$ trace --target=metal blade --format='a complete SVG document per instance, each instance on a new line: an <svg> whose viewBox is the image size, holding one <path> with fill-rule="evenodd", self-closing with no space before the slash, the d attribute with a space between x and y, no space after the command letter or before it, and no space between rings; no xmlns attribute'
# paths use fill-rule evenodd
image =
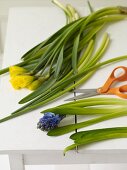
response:
<svg viewBox="0 0 127 170"><path fill-rule="evenodd" d="M97 89L95 89L95 90L88 93L85 93L71 98L64 100L67 101L73 101L74 99L77 100L90 97L98 95L100 95L97 91Z"/></svg>
<svg viewBox="0 0 127 170"><path fill-rule="evenodd" d="M94 92L98 89L77 89L75 90L74 91L74 92L79 93L89 93Z"/></svg>

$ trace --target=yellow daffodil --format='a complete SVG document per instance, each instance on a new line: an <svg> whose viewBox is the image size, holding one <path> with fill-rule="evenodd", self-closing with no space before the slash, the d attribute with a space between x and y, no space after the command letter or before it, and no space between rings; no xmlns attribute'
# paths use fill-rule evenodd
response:
<svg viewBox="0 0 127 170"><path fill-rule="evenodd" d="M23 74L27 72L27 70L21 67L17 66L13 66L9 67L9 69L10 77L14 77L18 75Z"/></svg>
<svg viewBox="0 0 127 170"><path fill-rule="evenodd" d="M10 81L12 85L14 88L14 89L18 89L27 87L29 85L34 81L35 77L34 76L26 75L16 75L18 76L12 77Z"/></svg>

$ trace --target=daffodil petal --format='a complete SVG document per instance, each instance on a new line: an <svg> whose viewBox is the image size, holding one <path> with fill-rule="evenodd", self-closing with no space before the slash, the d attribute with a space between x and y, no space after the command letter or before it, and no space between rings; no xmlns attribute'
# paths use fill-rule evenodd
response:
<svg viewBox="0 0 127 170"><path fill-rule="evenodd" d="M10 82L14 89L19 90L20 88L15 82L12 78L10 81Z"/></svg>
<svg viewBox="0 0 127 170"><path fill-rule="evenodd" d="M21 67L17 66L12 66L10 67L9 68L9 72L11 77L14 77L20 74L23 74L27 72L27 70Z"/></svg>
<svg viewBox="0 0 127 170"><path fill-rule="evenodd" d="M26 87L33 82L35 78L33 77L35 76L23 75L17 75L19 76L12 77L10 81L12 85L15 89L24 88Z"/></svg>

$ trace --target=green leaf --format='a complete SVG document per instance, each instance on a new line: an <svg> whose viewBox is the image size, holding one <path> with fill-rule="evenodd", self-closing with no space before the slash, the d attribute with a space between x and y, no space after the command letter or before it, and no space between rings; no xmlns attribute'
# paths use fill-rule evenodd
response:
<svg viewBox="0 0 127 170"><path fill-rule="evenodd" d="M58 59L56 65L56 67L54 75L56 79L58 79L59 73L60 73L63 62L63 56L64 50L64 46L63 46L59 54Z"/></svg>
<svg viewBox="0 0 127 170"><path fill-rule="evenodd" d="M70 138L74 140L75 144L69 146L64 149L64 154L68 151L73 149L77 146L83 145L85 146L92 143L106 140L120 138L127 138L127 127L113 127L115 128L110 128L98 129L90 130L86 131L78 132L72 135L71 136Z"/></svg>
<svg viewBox="0 0 127 170"><path fill-rule="evenodd" d="M42 113L51 112L55 113L56 114L74 115L96 115L100 114L98 115L103 114L101 115L105 114L109 114L115 111L115 110L119 111L118 110L120 111L121 110L121 106L120 108L116 107L115 109L115 107L111 108L103 107L104 106L100 107L96 107L94 108L88 107L90 108L76 107L74 104L70 106L69 105L61 106L56 107L48 109L42 112Z"/></svg>
<svg viewBox="0 0 127 170"><path fill-rule="evenodd" d="M127 127L112 127L114 128L109 128L97 129L84 131L78 132L71 135L70 138L76 141L81 140L85 138L90 137L88 138L100 135L104 135L108 133L114 133L112 132L121 133L127 133Z"/></svg>
<svg viewBox="0 0 127 170"><path fill-rule="evenodd" d="M90 138L87 138L87 140L85 139L75 141L77 145L78 143L78 146L81 145L86 145L96 142L105 140L119 138L123 138L127 137L127 130L126 133L114 133L116 132L112 133L114 132L110 133L109 131L109 133L96 136L97 137L94 136Z"/></svg>
<svg viewBox="0 0 127 170"><path fill-rule="evenodd" d="M99 61L102 56L106 51L107 48L109 44L109 40L110 40L108 35L106 32L103 37L102 43L101 44L99 48L95 54L94 55L92 59L92 60L89 61L87 65L89 67L93 66L94 65Z"/></svg>
<svg viewBox="0 0 127 170"><path fill-rule="evenodd" d="M74 40L74 43L72 51L72 67L75 75L78 71L77 70L77 62L78 58L77 60L78 52L79 42L80 38L80 34L78 34Z"/></svg>
<svg viewBox="0 0 127 170"><path fill-rule="evenodd" d="M91 56L94 49L94 41L92 38L89 42L87 47L83 52L80 59L79 58L78 67L79 65L78 70L79 70L84 67L85 67L85 66L88 62L89 61Z"/></svg>
<svg viewBox="0 0 127 170"><path fill-rule="evenodd" d="M80 42L79 47L79 49L84 47L84 45L90 41L99 31L103 28L105 24L103 23L104 24L99 24L93 28L84 36Z"/></svg>
<svg viewBox="0 0 127 170"><path fill-rule="evenodd" d="M53 3L63 10L69 21L69 23L72 22L72 16L70 12L62 3L57 0L52 0ZM67 23L68 23L68 22L67 21Z"/></svg>
<svg viewBox="0 0 127 170"><path fill-rule="evenodd" d="M79 145L76 144L73 144L65 148L63 153L65 157L66 152L75 148Z"/></svg>
<svg viewBox="0 0 127 170"><path fill-rule="evenodd" d="M104 105L103 106L107 105L112 106L110 105L117 106L125 106L127 105L127 101L123 99L117 98L113 98L105 97L107 98L103 97L93 97L95 98L91 97L93 98L87 98L80 100L74 101L60 105L54 108L60 107L58 108L63 107L83 107L96 106L100 105L100 106ZM47 112L48 109L47 109L42 112ZM51 109L53 108L48 108Z"/></svg>
<svg viewBox="0 0 127 170"><path fill-rule="evenodd" d="M89 1L87 1L91 14L92 12L93 14L94 10Z"/></svg>

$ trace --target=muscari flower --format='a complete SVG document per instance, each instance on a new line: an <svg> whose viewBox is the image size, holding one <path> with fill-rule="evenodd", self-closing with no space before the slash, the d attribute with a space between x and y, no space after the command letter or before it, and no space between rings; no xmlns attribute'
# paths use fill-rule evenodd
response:
<svg viewBox="0 0 127 170"><path fill-rule="evenodd" d="M61 120L67 116L63 115L55 114L51 112L47 112L47 114L46 112L42 118L41 118L37 124L37 128L43 131L48 131L53 129L57 127Z"/></svg>

